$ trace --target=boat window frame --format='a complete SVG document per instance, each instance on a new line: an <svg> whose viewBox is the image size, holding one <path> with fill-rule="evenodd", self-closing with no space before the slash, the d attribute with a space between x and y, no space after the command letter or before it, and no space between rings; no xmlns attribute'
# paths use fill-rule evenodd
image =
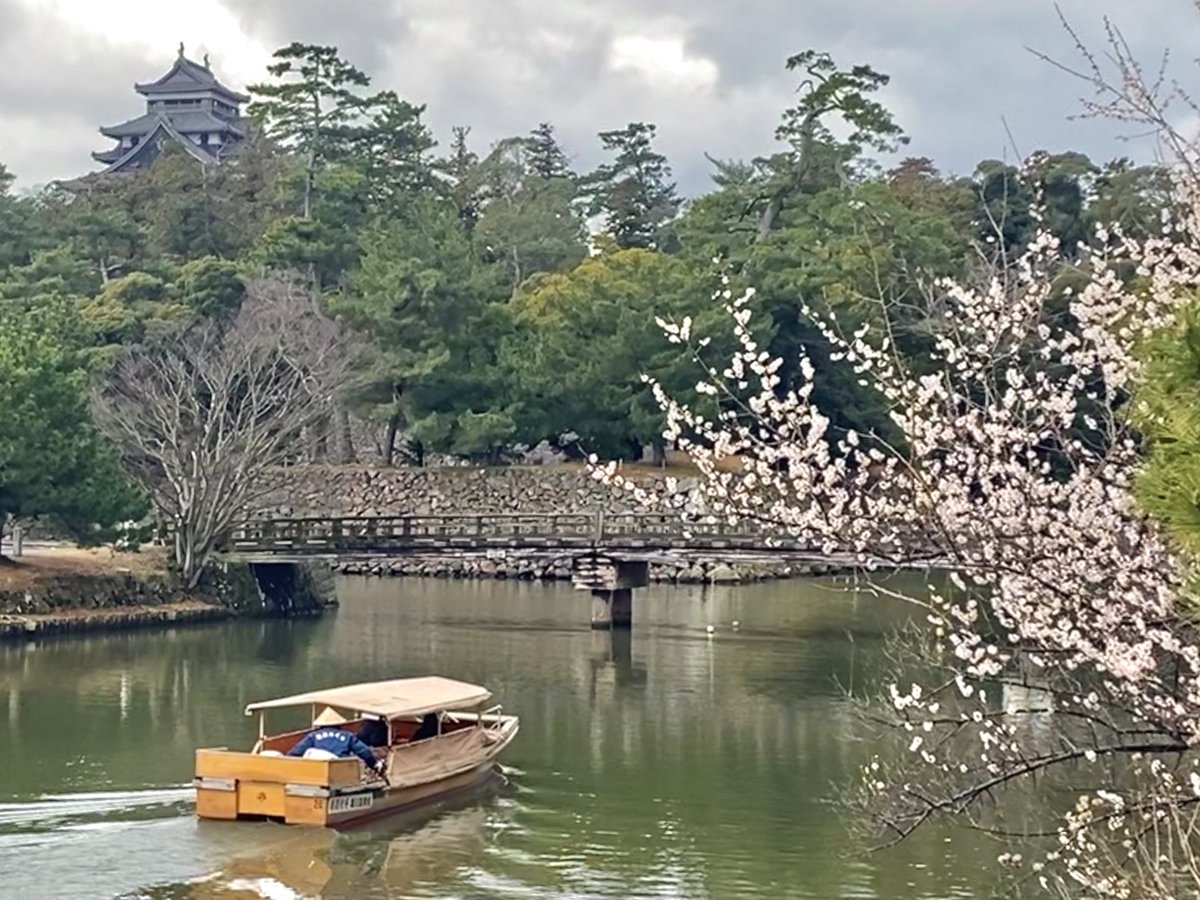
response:
<svg viewBox="0 0 1200 900"><path fill-rule="evenodd" d="M486 729L485 717L492 716L498 718L502 717L503 704L494 704L488 708L481 704L473 709L444 709L434 712L438 717L438 733L431 738L424 738L416 744L445 736L444 723L447 718L457 722L464 721L455 717L456 712L474 717L474 728ZM370 718L384 721L387 732L387 748L389 752L397 749L392 717L346 707L335 707L324 704L312 703L310 707L309 723L305 729L310 731L318 727L315 721L319 706L351 715L347 721ZM258 721L258 740L250 752L258 753L268 735L266 729L266 718L269 707L252 711ZM411 719L419 723L422 716L415 716ZM405 720L410 717L399 716L394 718ZM405 746L410 745L412 741L406 741Z"/></svg>

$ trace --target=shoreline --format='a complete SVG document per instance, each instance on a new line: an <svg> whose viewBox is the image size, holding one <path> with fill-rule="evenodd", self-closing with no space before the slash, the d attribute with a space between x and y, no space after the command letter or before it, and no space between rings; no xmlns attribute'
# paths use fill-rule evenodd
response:
<svg viewBox="0 0 1200 900"><path fill-rule="evenodd" d="M149 547L135 553L57 544L39 546L0 565L0 642L67 634L185 626L234 619L317 617L336 602L331 591L322 581L331 582L327 575L316 576L310 566L287 566L263 573L250 564L215 565L194 589L185 588L169 573L165 551Z"/></svg>
<svg viewBox="0 0 1200 900"><path fill-rule="evenodd" d="M270 604L253 574L228 571L204 591L182 595L165 575L159 551L125 554L60 546L39 548L0 573L0 644L54 636L178 627L241 619L316 617L337 604L330 585L321 591L323 599L295 607L279 596ZM516 553L488 556L449 556L438 554L397 558L375 557L345 558L310 567L307 582L311 584L315 569L325 573L318 581L339 576L371 578L426 578L449 580L570 583L572 570L572 556L548 552ZM650 564L651 584L710 585L748 585L760 582L843 576L854 568L836 559L793 562L725 561L682 555ZM287 586L283 596L292 597Z"/></svg>
<svg viewBox="0 0 1200 900"><path fill-rule="evenodd" d="M152 606L133 606L117 608L91 609L83 607L68 608L52 613L0 615L0 642L38 638L56 635L134 630L158 626L173 627L222 621L236 617L236 610L198 601L182 601Z"/></svg>
<svg viewBox="0 0 1200 900"><path fill-rule="evenodd" d="M287 615L262 613L249 614L227 607L199 601L181 601L162 605L96 609L82 607L64 608L60 612L22 615L0 614L0 643L37 639L45 637L138 630L160 627L166 629L234 620L293 619L317 618L337 606L335 601L320 609L295 611Z"/></svg>

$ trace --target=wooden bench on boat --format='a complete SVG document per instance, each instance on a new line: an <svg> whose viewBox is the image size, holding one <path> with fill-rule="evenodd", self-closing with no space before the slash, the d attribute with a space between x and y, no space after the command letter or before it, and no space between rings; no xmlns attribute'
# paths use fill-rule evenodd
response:
<svg viewBox="0 0 1200 900"><path fill-rule="evenodd" d="M249 704L245 713L259 716L259 739L249 753L221 748L196 750L196 811L200 818L229 819L264 816L291 824L348 825L395 812L471 787L490 772L500 752L514 739L520 726L517 716L504 715L499 706L483 709L491 696L486 688L437 676L430 676L350 685ZM386 760L385 779L367 770L357 756L322 760L284 755L314 727L339 728L356 733L370 719L386 725L386 745L374 748L375 756ZM266 729L266 710L310 707L311 728L269 734ZM439 717L437 735L413 741L421 719L431 713Z"/></svg>

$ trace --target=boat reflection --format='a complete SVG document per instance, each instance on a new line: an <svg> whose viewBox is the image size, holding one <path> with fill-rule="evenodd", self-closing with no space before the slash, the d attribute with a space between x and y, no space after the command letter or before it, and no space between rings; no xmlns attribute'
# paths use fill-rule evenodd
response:
<svg viewBox="0 0 1200 900"><path fill-rule="evenodd" d="M462 869L480 866L486 851L489 831L498 815L503 815L505 782L497 775L469 794L427 809L397 815L371 825L344 831L316 828L291 829L288 839L230 861L215 875L187 886L185 891L150 896L197 900L260 900L265 897L324 898L328 899L411 896L415 886L454 883Z"/></svg>

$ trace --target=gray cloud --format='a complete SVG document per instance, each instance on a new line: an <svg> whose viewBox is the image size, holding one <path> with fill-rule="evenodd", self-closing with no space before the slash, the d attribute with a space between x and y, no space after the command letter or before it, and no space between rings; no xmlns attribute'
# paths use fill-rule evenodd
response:
<svg viewBox="0 0 1200 900"><path fill-rule="evenodd" d="M337 45L346 57L369 74L383 67L392 46L405 39L407 25L397 5L381 2L357 3L350 7L346 4L324 0L223 0L222 5L237 17L246 32L272 48L294 42Z"/></svg>
<svg viewBox="0 0 1200 900"><path fill-rule="evenodd" d="M5 62L5 71L0 83L0 158L27 186L55 178L80 174L92 168L91 150L106 149L112 142L98 134L97 127L122 121L138 112L132 84L147 77L145 65L110 46L68 29L48 14L34 13L14 0L0 0L0 56Z"/></svg>
<svg viewBox="0 0 1200 900"><path fill-rule="evenodd" d="M318 0L222 0L250 37L269 47L296 40L335 44L381 86L428 105L428 120L444 144L453 125L470 125L477 149L549 119L581 168L598 163L596 133L635 120L655 121L682 188L691 194L706 189L709 166L704 156L749 157L770 151L779 113L794 100L795 79L782 68L786 56L809 47L830 51L842 65L866 62L893 76L882 96L913 139L907 152L930 156L946 171L969 172L980 158L1015 155L1008 133L1020 152L1078 148L1101 160L1128 152L1113 124L1069 122L1085 87L1030 55L1029 45L1072 60L1073 45L1059 26L1050 0L1018 0L989 4L944 0L658 0L649 10L642 0L488 0L384 0L351 6ZM138 108L129 83L158 73L111 44L74 40L69 30L11 0L0 0L0 51L6 55L6 77L0 85L0 156L27 185L88 170L88 151L104 145L94 128L133 115ZM1185 0L1141 0L1136 10L1125 0L1064 0L1065 11L1098 46L1102 15L1112 14L1141 58L1153 60L1173 36L1193 33L1195 12ZM633 38L682 48L675 78L612 66L614 43Z"/></svg>

